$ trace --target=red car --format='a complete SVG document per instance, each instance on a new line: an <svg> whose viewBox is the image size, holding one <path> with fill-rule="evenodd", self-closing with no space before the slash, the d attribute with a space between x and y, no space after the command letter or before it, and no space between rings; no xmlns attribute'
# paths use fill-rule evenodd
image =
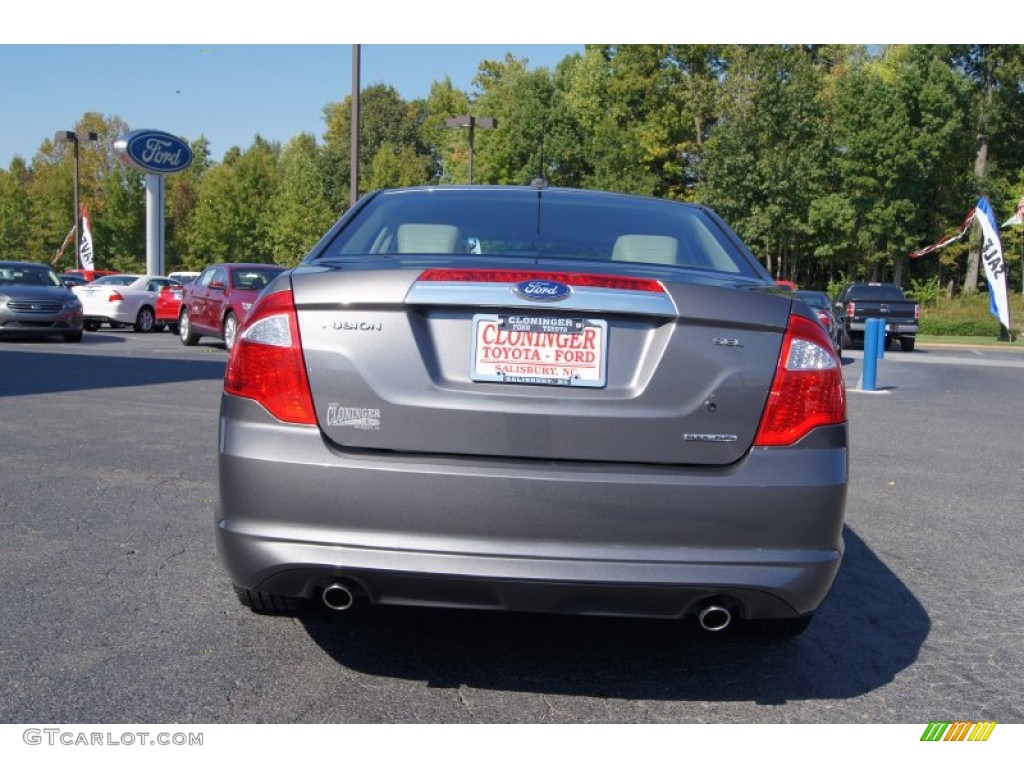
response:
<svg viewBox="0 0 1024 768"><path fill-rule="evenodd" d="M195 345L201 336L212 336L223 340L227 349L231 350L239 323L264 288L287 268L278 265L254 263L224 263L209 266L193 281L184 286L177 328L182 343L188 346Z"/></svg>
<svg viewBox="0 0 1024 768"><path fill-rule="evenodd" d="M183 284L172 284L162 288L157 297L155 309L155 317L157 325L168 328L171 333L178 333L178 321L182 304Z"/></svg>
<svg viewBox="0 0 1024 768"><path fill-rule="evenodd" d="M181 308L183 293L183 285L191 282L201 274L198 272L178 271L169 273L168 278L176 281L176 285L163 288L157 299L155 311L158 328L165 327L169 329L171 333L178 334L178 322Z"/></svg>

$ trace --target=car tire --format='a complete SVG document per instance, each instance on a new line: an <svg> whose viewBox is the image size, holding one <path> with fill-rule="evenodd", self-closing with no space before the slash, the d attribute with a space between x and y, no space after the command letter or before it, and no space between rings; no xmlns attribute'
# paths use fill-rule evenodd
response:
<svg viewBox="0 0 1024 768"><path fill-rule="evenodd" d="M224 318L223 327L223 337L226 349L230 351L234 345L238 327L238 322L236 317L233 312L228 312Z"/></svg>
<svg viewBox="0 0 1024 768"><path fill-rule="evenodd" d="M182 343L187 346L195 346L199 340L199 336L192 331L189 313L187 309L182 309L179 317L179 321L177 327L179 337Z"/></svg>
<svg viewBox="0 0 1024 768"><path fill-rule="evenodd" d="M741 625L742 632L747 636L761 640L778 641L783 641L795 638L804 632L809 626L813 618L813 614L792 618L766 619L745 620Z"/></svg>
<svg viewBox="0 0 1024 768"><path fill-rule="evenodd" d="M154 311L149 306L144 306L139 310L133 327L135 332L142 333L148 333L153 332L156 326Z"/></svg>
<svg viewBox="0 0 1024 768"><path fill-rule="evenodd" d="M900 339L901 351L906 352L910 352L914 351L916 339L916 337L904 337Z"/></svg>
<svg viewBox="0 0 1024 768"><path fill-rule="evenodd" d="M101 326L101 322L94 320L87 320L83 322L83 327L85 331L93 332L98 331Z"/></svg>
<svg viewBox="0 0 1024 768"><path fill-rule="evenodd" d="M81 342L83 335L82 331L72 333L64 334L63 338L65 342L76 343Z"/></svg>
<svg viewBox="0 0 1024 768"><path fill-rule="evenodd" d="M293 598L289 598L254 590L250 590L233 585L234 590L240 604L259 614L293 615L305 611L309 606L309 601Z"/></svg>

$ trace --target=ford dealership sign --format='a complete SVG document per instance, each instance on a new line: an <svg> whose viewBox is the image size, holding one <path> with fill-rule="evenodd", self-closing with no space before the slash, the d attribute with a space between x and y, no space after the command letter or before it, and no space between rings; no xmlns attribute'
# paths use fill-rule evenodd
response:
<svg viewBox="0 0 1024 768"><path fill-rule="evenodd" d="M114 145L123 163L152 174L169 174L184 170L190 166L192 161L192 152L187 143L172 134L155 130L138 130L130 133Z"/></svg>

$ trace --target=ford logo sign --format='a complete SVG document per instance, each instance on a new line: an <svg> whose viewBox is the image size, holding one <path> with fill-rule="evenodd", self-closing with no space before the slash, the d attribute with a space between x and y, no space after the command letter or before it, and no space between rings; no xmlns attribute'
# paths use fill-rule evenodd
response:
<svg viewBox="0 0 1024 768"><path fill-rule="evenodd" d="M178 137L162 131L152 130L138 130L130 133L124 138L115 143L115 147L122 161L131 166L150 173L159 174L169 174L184 170L192 164L192 152L188 144Z"/></svg>
<svg viewBox="0 0 1024 768"><path fill-rule="evenodd" d="M572 293L570 286L560 282L548 280L527 280L515 284L512 289L513 293L521 298L536 301L546 301L550 302L563 300L569 297Z"/></svg>

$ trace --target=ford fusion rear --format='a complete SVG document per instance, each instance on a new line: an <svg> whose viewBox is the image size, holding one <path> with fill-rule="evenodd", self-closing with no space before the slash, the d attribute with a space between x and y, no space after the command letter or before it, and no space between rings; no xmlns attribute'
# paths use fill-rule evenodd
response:
<svg viewBox="0 0 1024 768"><path fill-rule="evenodd" d="M385 190L365 198L333 227L299 267L277 278L253 305L239 330L229 358L220 417L218 549L242 602L259 611L289 611L313 601L341 611L359 602L696 620L710 632L736 625L785 637L801 632L826 597L840 564L847 479L847 425L841 366L829 337L807 305L779 288L722 220L704 206L578 190L488 187Z"/></svg>

